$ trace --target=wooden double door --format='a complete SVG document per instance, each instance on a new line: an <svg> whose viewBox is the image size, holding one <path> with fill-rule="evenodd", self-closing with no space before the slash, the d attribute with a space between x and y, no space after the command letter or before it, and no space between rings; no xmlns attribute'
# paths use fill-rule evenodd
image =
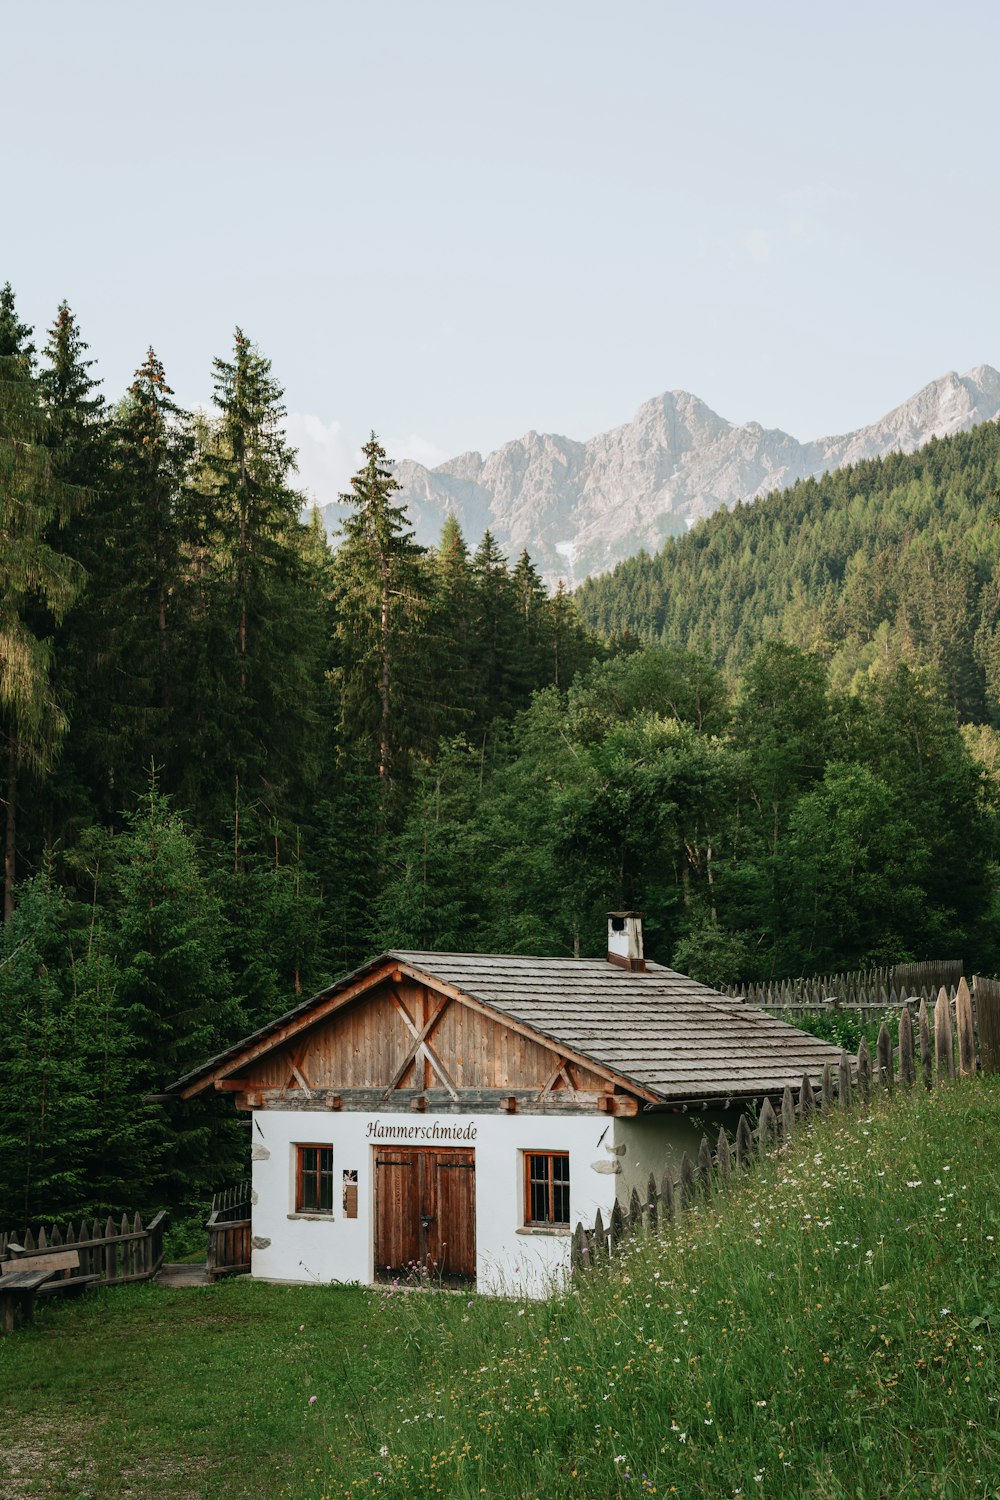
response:
<svg viewBox="0 0 1000 1500"><path fill-rule="evenodd" d="M475 1184L475 1151L455 1149L377 1147L375 1155L375 1273L379 1279L414 1276L451 1283L474 1279L476 1271Z"/></svg>

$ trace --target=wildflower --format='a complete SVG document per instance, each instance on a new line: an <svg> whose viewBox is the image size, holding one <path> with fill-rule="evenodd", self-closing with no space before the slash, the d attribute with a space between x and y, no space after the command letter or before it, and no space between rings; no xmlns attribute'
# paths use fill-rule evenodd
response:
<svg viewBox="0 0 1000 1500"><path fill-rule="evenodd" d="M940 1310L940 1316L945 1316L949 1315L951 1310L949 1308L945 1307Z"/></svg>
<svg viewBox="0 0 1000 1500"><path fill-rule="evenodd" d="M767 1406L767 1402L764 1398L756 1402L757 1406L762 1408Z"/></svg>
<svg viewBox="0 0 1000 1500"><path fill-rule="evenodd" d="M304 1331L305 1326L306 1325L303 1324L299 1325L299 1331Z"/></svg>
<svg viewBox="0 0 1000 1500"><path fill-rule="evenodd" d="M384 1444L380 1446L379 1452L379 1456L383 1458L387 1457L389 1454L389 1450L388 1445Z"/></svg>
<svg viewBox="0 0 1000 1500"><path fill-rule="evenodd" d="M613 1460L616 1465L627 1462L625 1455L616 1455Z"/></svg>
<svg viewBox="0 0 1000 1500"><path fill-rule="evenodd" d="M308 1404L311 1405L316 1403L318 1399L316 1395L311 1395L308 1400Z"/></svg>

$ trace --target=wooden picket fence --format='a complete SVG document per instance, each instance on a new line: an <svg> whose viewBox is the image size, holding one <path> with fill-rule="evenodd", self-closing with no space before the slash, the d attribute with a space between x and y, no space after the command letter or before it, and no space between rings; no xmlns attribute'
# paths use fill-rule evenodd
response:
<svg viewBox="0 0 1000 1500"><path fill-rule="evenodd" d="M936 960L803 978L741 983L721 987L722 992L786 1020L820 1011L850 1009L864 1016L901 1008L924 999L931 1005L942 987L955 999L964 971L962 960Z"/></svg>
<svg viewBox="0 0 1000 1500"><path fill-rule="evenodd" d="M212 1280L224 1275L249 1273L251 1265L251 1183L247 1181L216 1193L213 1197L211 1214L207 1222L208 1245L206 1269Z"/></svg>
<svg viewBox="0 0 1000 1500"><path fill-rule="evenodd" d="M1000 1074L1000 980L978 980L978 1044L970 987L961 977L953 1000L942 985L932 1011L926 997L920 1001L915 1027L911 1007L903 1005L898 1020L898 1045L895 1049L887 1024L881 1025L874 1060L864 1039L854 1061L843 1051L838 1067L825 1066L818 1092L808 1076L804 1076L796 1097L786 1085L777 1112L769 1097L763 1100L755 1130L744 1113L732 1141L721 1127L714 1148L704 1135L694 1161L684 1151L678 1177L666 1170L659 1184L651 1173L644 1198L633 1188L627 1209L617 1200L606 1227L598 1210L592 1229L578 1222L572 1237L571 1265L579 1274L608 1261L631 1237L663 1228L715 1190L725 1190L746 1173L754 1160L789 1141L797 1128L812 1122L817 1113L852 1108L855 1098L866 1107L878 1088L891 1095L896 1087L911 1088L919 1079L928 1088L982 1071Z"/></svg>
<svg viewBox="0 0 1000 1500"><path fill-rule="evenodd" d="M79 1252L80 1265L70 1272L70 1277L97 1277L100 1284L117 1284L152 1279L162 1263L166 1214L161 1210L145 1228L137 1212L131 1222L125 1214L117 1225L109 1216L103 1226L96 1220L32 1230L0 1232L0 1261L15 1260L23 1256L43 1256L71 1248Z"/></svg>

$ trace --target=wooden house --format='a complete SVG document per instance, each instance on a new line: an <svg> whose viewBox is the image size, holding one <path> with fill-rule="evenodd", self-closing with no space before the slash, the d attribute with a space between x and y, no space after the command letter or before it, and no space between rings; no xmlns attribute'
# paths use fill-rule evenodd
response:
<svg viewBox="0 0 1000 1500"><path fill-rule="evenodd" d="M422 1275L477 1282L482 1290L542 1293L567 1266L572 1224L608 1217L614 1205L697 1149L702 1130L737 1123L739 1108L819 1075L840 1053L822 1041L657 964L644 962L639 915L623 912L610 917L607 960L388 951L178 1080L170 1091L187 1099L210 1088L232 1094L238 1108L252 1112L252 1274L270 1279L361 1282Z"/></svg>

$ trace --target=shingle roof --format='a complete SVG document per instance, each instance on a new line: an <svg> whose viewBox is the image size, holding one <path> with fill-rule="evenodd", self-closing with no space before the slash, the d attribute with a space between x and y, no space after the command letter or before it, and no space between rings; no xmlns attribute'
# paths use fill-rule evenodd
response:
<svg viewBox="0 0 1000 1500"><path fill-rule="evenodd" d="M838 1064L841 1050L758 1009L733 1000L669 968L648 962L644 973L633 973L601 960L429 953L395 950L391 956L438 979L672 1102L778 1093L786 1083L797 1087L805 1074L818 1081L826 1063Z"/></svg>
<svg viewBox="0 0 1000 1500"><path fill-rule="evenodd" d="M827 1062L836 1065L841 1055L837 1048L751 1006L733 1000L668 968L650 962L643 973L633 973L602 960L390 950L171 1085L171 1092L187 1086L231 1057L235 1061L244 1048L300 1018L307 1025L310 1008L390 961L399 962L466 995L669 1102L692 1102L772 1094L801 1083L804 1073L816 1082Z"/></svg>

